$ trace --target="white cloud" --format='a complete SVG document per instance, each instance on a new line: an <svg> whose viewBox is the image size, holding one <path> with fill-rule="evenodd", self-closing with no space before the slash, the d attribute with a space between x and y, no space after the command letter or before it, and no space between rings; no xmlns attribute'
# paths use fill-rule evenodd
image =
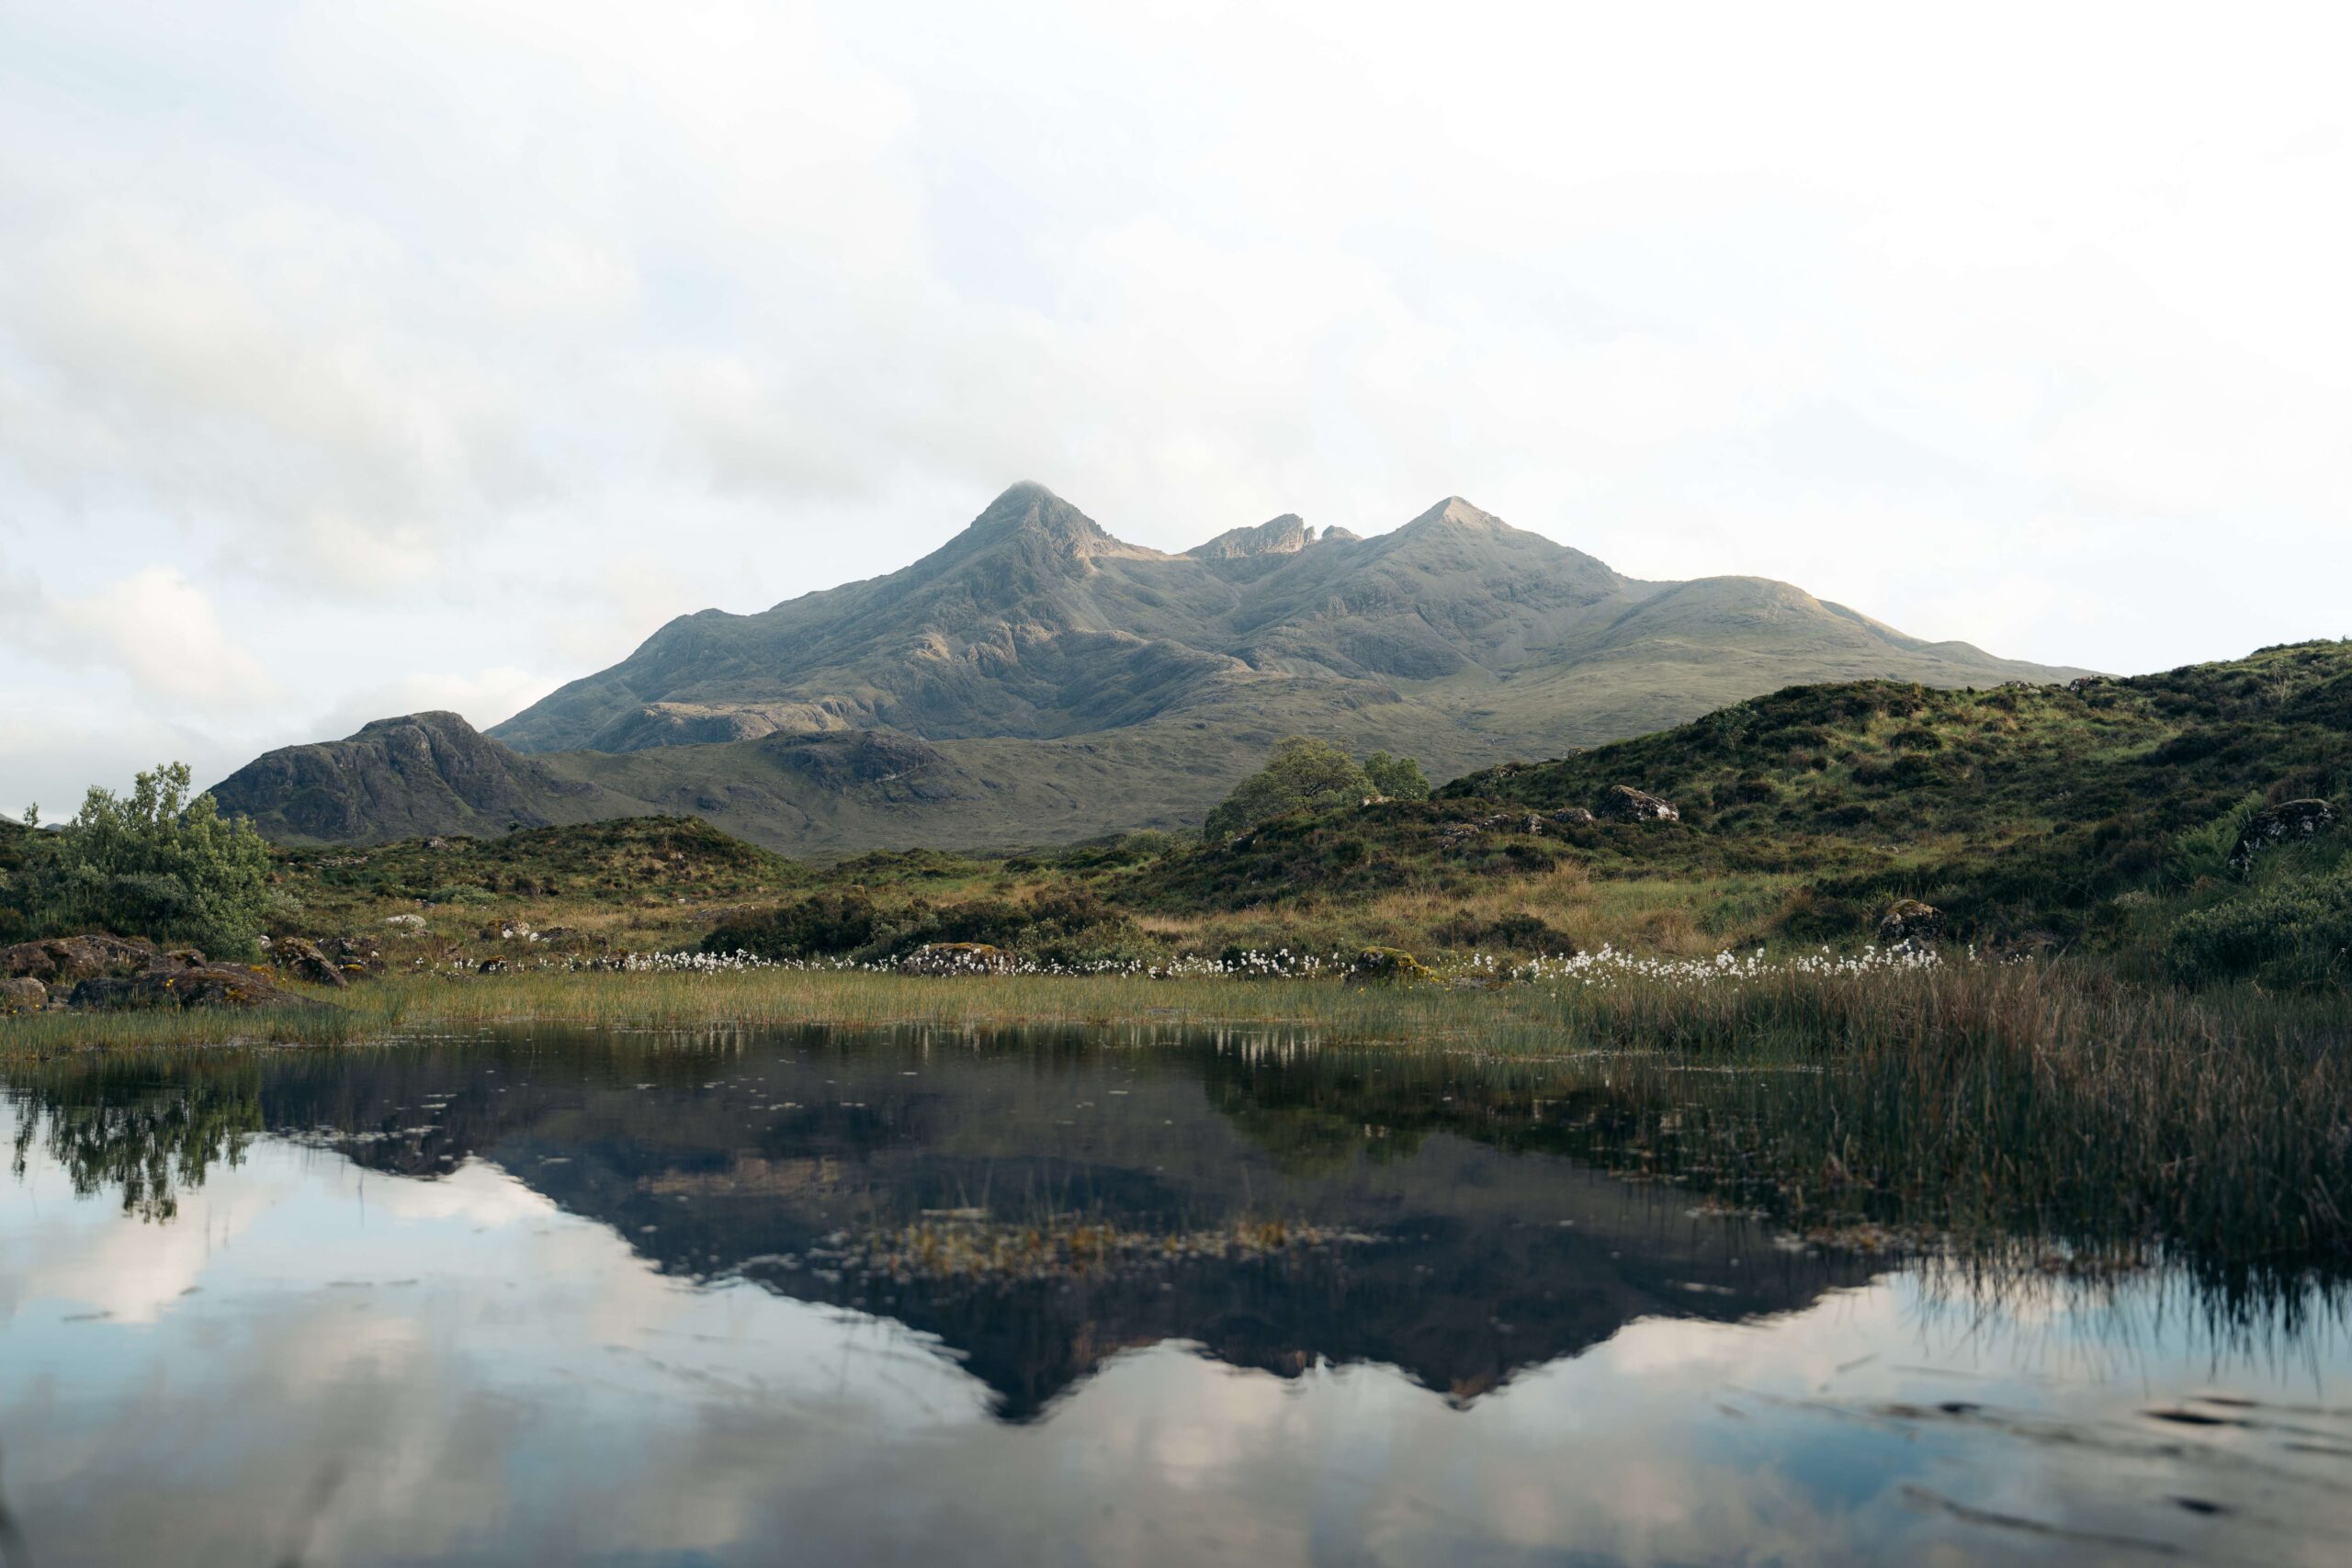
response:
<svg viewBox="0 0 2352 1568"><path fill-rule="evenodd" d="M561 681L527 671L499 667L469 674L462 672L416 673L348 695L313 721L312 727L319 739L340 739L373 720L424 711L456 711L477 728L486 728L508 717L552 690Z"/></svg>
<svg viewBox="0 0 2352 1568"><path fill-rule="evenodd" d="M284 695L282 685L224 629L208 594L173 568L149 567L101 587L90 594L51 601L27 573L0 580L0 601L10 612L3 637L21 650L62 666L96 665L124 676L140 697L156 704L208 714L232 714L277 701Z"/></svg>
<svg viewBox="0 0 2352 1568"><path fill-rule="evenodd" d="M944 538L1012 478L1041 479L1138 542L1173 547L1280 511L1377 530L1454 491L1648 577L1743 571L1785 577L1911 630L2052 660L2145 669L2346 629L2334 586L2352 567L2350 219L2352 117L2331 70L2352 26L2325 7L2256 8L2222 28L2165 28L2126 7L1980 7L1964 30L1884 7L1453 6L1442 19L1388 6L905 7L379 3L237 8L194 25L172 7L96 0L0 17L0 547L51 601L113 606L74 626L153 694L255 686L236 649L291 687L277 714L206 712L220 745L297 739L302 719L468 682L493 706L526 670L552 683L616 657L673 613L746 608L897 566ZM47 669L58 705L106 701L112 675ZM129 581L162 606L169 635L115 628L149 601L104 597ZM2252 561L2259 587L2217 590L2218 568ZM210 601L220 639L206 643L187 595Z"/></svg>

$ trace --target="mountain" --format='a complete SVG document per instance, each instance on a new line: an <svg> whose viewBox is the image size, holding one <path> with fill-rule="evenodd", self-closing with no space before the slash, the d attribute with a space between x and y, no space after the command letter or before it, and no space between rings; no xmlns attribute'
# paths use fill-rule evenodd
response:
<svg viewBox="0 0 2352 1568"><path fill-rule="evenodd" d="M344 740L280 749L249 764L210 790L225 812L250 817L264 835L281 840L368 841L441 834L503 832L510 828L577 823L644 813L642 804L564 775L482 736L456 713L428 712L372 722Z"/></svg>
<svg viewBox="0 0 2352 1568"><path fill-rule="evenodd" d="M670 622L622 663L569 684L462 747L469 778L505 781L482 806L455 779L447 795L412 773L361 781L362 739L271 754L222 786L270 832L332 840L393 837L455 797L476 820L572 820L571 811L689 811L760 843L809 852L922 841L966 845L1050 841L1143 826L1193 822L1284 733L1315 733L1353 749L1410 751L1441 777L1517 755L1554 755L1666 726L1792 682L1883 677L1948 687L2077 674L2000 660L1964 643L1927 643L1785 584L1739 577L1646 583L1453 497L1390 533L1367 539L1284 515L1173 555L1125 543L1043 486L1013 485L949 543L905 570L739 615L710 609Z"/></svg>

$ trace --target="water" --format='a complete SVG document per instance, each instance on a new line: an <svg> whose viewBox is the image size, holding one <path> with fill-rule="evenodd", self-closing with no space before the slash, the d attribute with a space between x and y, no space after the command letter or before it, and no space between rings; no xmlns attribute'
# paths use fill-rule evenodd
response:
<svg viewBox="0 0 2352 1568"><path fill-rule="evenodd" d="M1713 1212L1684 1185L1611 1175L1545 1131L1597 1092L1591 1070L1284 1049L1250 1038L538 1034L390 1048L114 1057L0 1068L15 1172L0 1187L0 1558L35 1563L1442 1563L2340 1562L2352 1528L2352 1346L2326 1292L2216 1298L2192 1269L2085 1280L2035 1268L1939 1265L1796 1246L1764 1221Z"/></svg>

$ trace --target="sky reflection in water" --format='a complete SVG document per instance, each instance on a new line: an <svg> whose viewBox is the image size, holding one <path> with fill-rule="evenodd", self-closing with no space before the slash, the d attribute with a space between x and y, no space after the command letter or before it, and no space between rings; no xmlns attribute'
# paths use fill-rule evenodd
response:
<svg viewBox="0 0 2352 1568"><path fill-rule="evenodd" d="M454 1046L145 1060L133 1069L14 1071L5 1117L22 1168L0 1188L0 1486L34 1563L494 1562L1562 1562L2196 1560L2329 1562L2352 1527L2352 1359L2335 1315L2218 1341L2177 1276L2097 1291L2037 1280L1974 1292L1913 1270L1793 1252L1752 1223L1696 1213L1687 1191L1627 1184L1563 1158L1365 1124L1310 1055L1270 1062L1215 1043L1104 1049L1061 1038L978 1048L917 1038L738 1037L717 1046L547 1034ZM980 1281L863 1275L841 1244L956 1209L1047 1229L1078 1218L1157 1235L1211 1235L1245 1213L1351 1238L1307 1247Z"/></svg>

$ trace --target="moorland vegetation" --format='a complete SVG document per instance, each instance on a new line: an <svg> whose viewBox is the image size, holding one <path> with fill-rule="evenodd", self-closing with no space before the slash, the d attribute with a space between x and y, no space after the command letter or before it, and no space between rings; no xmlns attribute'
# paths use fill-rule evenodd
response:
<svg viewBox="0 0 2352 1568"><path fill-rule="evenodd" d="M334 1043L563 1021L690 1032L795 1024L985 1029L1056 1022L1134 1032L1230 1027L1402 1051L1430 1066L1380 1080L1382 1125L1454 1129L1455 1104L1414 1098L1449 1056L1594 1066L1600 1080L1510 1136L1569 1143L1610 1168L1675 1180L1797 1227L2017 1238L2085 1269L2184 1257L2240 1280L2343 1253L2352 1179L2352 1082L2343 1059L2352 939L2352 644L2316 642L2149 677L1954 691L1877 681L1781 691L1671 730L1540 764L1500 766L1421 796L1417 769L1302 740L1282 743L1210 835L1145 831L1019 854L903 849L812 865L732 839L696 818L652 817L366 846L261 847L164 770L57 829L0 826L0 940L22 944L80 927L135 939L265 946L278 1006L116 1011L53 1006L0 1022L0 1049L20 1062L105 1047L261 1041Z"/></svg>

